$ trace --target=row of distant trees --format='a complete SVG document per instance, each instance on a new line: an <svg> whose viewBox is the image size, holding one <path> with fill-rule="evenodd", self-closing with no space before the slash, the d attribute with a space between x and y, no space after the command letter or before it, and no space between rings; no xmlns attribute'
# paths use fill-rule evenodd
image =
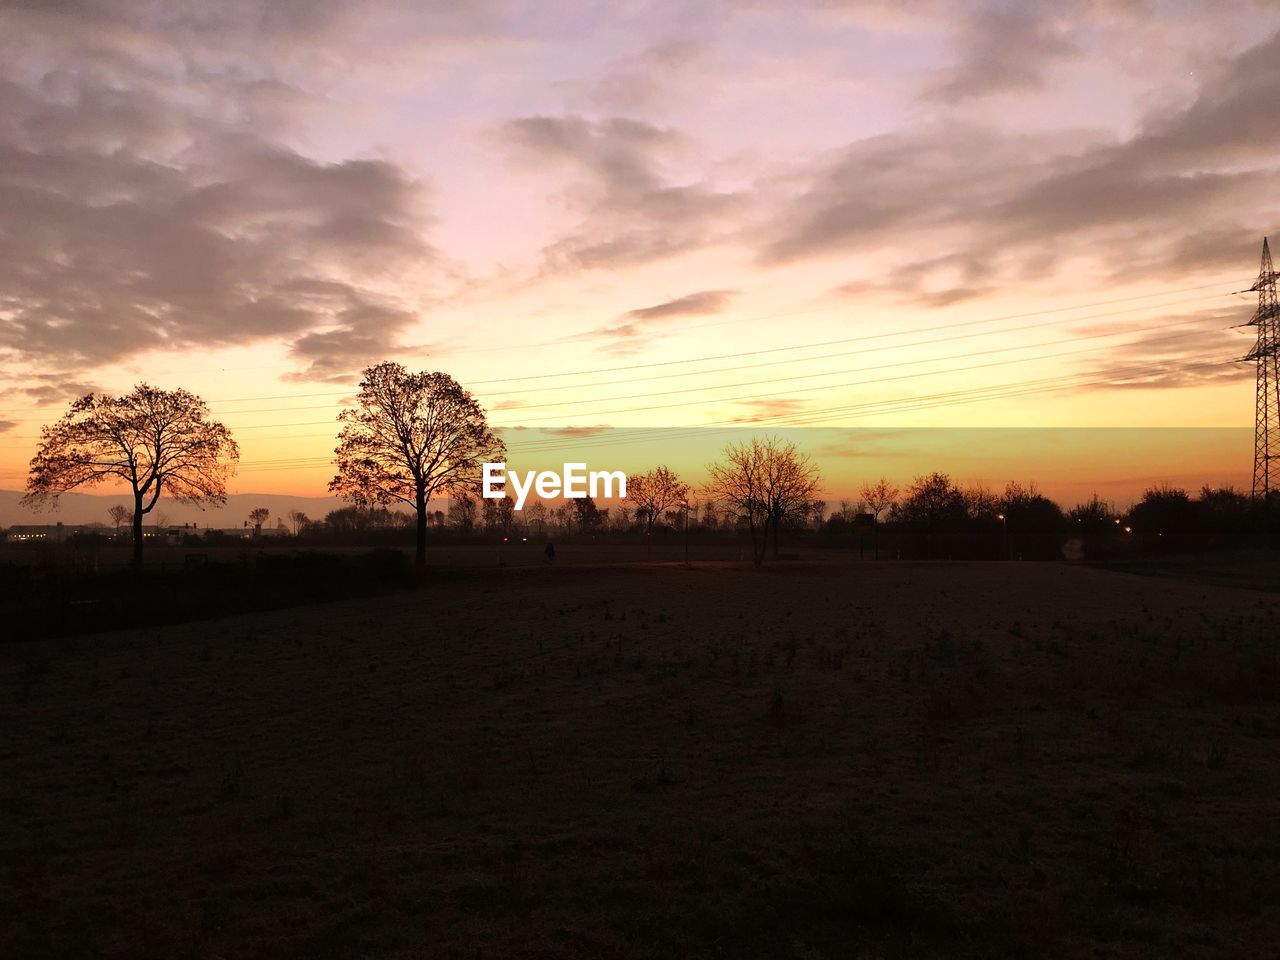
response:
<svg viewBox="0 0 1280 960"><path fill-rule="evenodd" d="M831 543L863 538L869 522L878 549L879 524L887 519L923 541L925 554L950 553L948 546L979 530L998 531L1007 543L1013 534L1036 555L1055 554L1066 536L1130 533L1165 538L1170 545L1203 541L1206 531L1248 525L1255 504L1232 489L1203 490L1198 498L1174 489L1150 490L1124 522L1096 498L1067 512L1030 486L1012 483L1001 493L959 486L941 472L919 477L903 490L883 479L863 486L858 503L844 502L832 514L818 497L820 469L792 443L772 437L728 444L720 460L708 466L708 481L697 491L664 465L628 478L628 498L620 507L600 509L587 497L552 508L535 502L519 520L527 532L642 529L651 546L656 530L678 524L746 531L755 564L763 563L770 548L776 556L783 530L820 530ZM365 370L353 406L340 412L332 492L352 502L351 512L335 511L319 522L294 512L287 519L295 535L369 527L415 529L416 562L424 563L428 527L509 531L516 522L510 500L478 497L482 464L505 459L505 448L478 401L443 372L414 373L387 361ZM211 419L206 403L191 393L141 385L121 397L94 393L74 402L61 419L45 428L30 466L26 502L34 507L55 502L60 493L109 481L124 482L132 492L133 506L112 509L117 526L131 520L134 563L141 563L143 521L163 497L194 504L225 504L227 483L240 452L227 427ZM438 496L451 500L447 515L428 508ZM249 517L257 528L270 516L263 507Z"/></svg>
<svg viewBox="0 0 1280 960"><path fill-rule="evenodd" d="M240 456L229 428L211 418L206 402L186 390L164 390L142 383L124 396L92 393L74 402L60 420L43 428L40 443L30 465L25 503L37 507L55 502L61 493L110 481L126 483L133 497L131 518L134 563L142 563L144 519L164 496L190 504L225 504L227 482ZM483 407L449 375L439 372L412 373L399 364L387 362L365 369L353 406L340 412L334 475L328 489L359 507L406 505L412 509L417 563L424 563L430 500L448 495L464 508L479 488L483 463L505 460L505 446L489 425ZM750 532L756 563L763 562L767 541L777 542L778 532L789 516L809 502L819 483L818 469L794 445L773 439L729 446L723 462L713 465L706 493L736 512ZM648 531L674 506L688 510L689 487L663 466L630 481L629 494Z"/></svg>
<svg viewBox="0 0 1280 960"><path fill-rule="evenodd" d="M960 486L944 473L918 477L902 489L883 479L862 486L859 500L804 500L781 514L779 528L796 540L833 547L852 547L890 556L1049 559L1061 557L1064 543L1075 540L1077 549L1098 557L1144 550L1182 550L1260 542L1270 525L1246 495L1230 488L1204 488L1196 495L1172 486L1150 488L1132 509L1121 514L1097 496L1066 511L1028 485L1012 482L999 493L983 486ZM644 543L649 546L681 537L703 543L743 539L751 535L747 517L686 484L666 466L628 480L637 497L600 508L590 497L555 503L534 501L517 513L510 499L480 499L463 493L450 499L447 508L428 511L428 528L440 542L493 544L513 539ZM389 545L400 543L415 523L411 513L381 506L349 506L313 519L294 509L277 521L278 531L292 534L296 542L317 546L348 544ZM265 507L251 511L245 524L262 529L271 516ZM118 505L109 510L112 519L123 522L128 512ZM218 533L191 531L191 536L207 540Z"/></svg>
<svg viewBox="0 0 1280 960"><path fill-rule="evenodd" d="M862 486L858 500L807 500L780 514L779 530L797 538L830 546L854 546L880 552L882 536L891 555L1051 559L1060 556L1064 542L1075 540L1098 555L1129 549L1177 550L1254 541L1269 528L1269 515L1260 516L1249 496L1232 489L1206 487L1194 495L1180 488L1156 487L1147 490L1137 504L1123 513L1096 495L1066 510L1028 485L1012 482L999 492L980 486L961 486L945 474L935 473L918 477L901 489L884 479ZM479 500L463 494L450 500L447 509L430 511L427 525L437 536L457 542L488 542L512 537L656 543L688 533L700 539L750 536L748 517L682 482L670 469L660 466L656 484L669 490L660 496L643 490L644 477L630 477L629 487L643 491L639 502L631 499L601 508L590 497L554 504L535 501L516 513L510 500ZM314 520L296 512L289 514L289 526L300 539L315 543L376 542L401 536L413 524L410 513L379 507L346 507Z"/></svg>

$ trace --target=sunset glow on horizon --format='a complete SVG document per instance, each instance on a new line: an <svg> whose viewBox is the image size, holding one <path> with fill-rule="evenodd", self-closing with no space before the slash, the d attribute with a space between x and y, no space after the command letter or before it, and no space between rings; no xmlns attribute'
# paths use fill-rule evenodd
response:
<svg viewBox="0 0 1280 960"><path fill-rule="evenodd" d="M331 474L337 415L367 365L385 359L450 374L479 398L507 442L511 461L532 467L573 459L636 470L673 456L693 479L732 429L1215 428L1213 444L1129 464L1101 440L1066 462L1030 445L998 460L955 448L935 465L970 480L1035 480L1050 493L1114 483L1122 498L1156 481L1247 485L1254 395L1247 330L1261 239L1279 223L1280 133L1262 108L1280 93L1280 8L1111 3L977 7L878 3L639 5L370 3L251 3L114 12L109 6L0 9L0 489L20 490L41 429L86 391L125 392L139 381L198 393L239 441L242 461L230 491L322 496ZM904 482L928 460L884 454L819 459L833 500L880 474ZM699 427L700 448L601 441L642 427L658 438Z"/></svg>

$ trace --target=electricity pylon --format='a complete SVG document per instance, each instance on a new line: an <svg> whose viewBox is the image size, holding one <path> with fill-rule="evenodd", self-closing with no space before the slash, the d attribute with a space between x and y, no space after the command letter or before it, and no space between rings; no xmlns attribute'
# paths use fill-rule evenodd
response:
<svg viewBox="0 0 1280 960"><path fill-rule="evenodd" d="M1277 298L1277 274L1273 267L1268 241L1264 238L1259 277L1249 291L1258 293L1259 300L1257 310L1247 325L1257 327L1257 342L1245 359L1256 363L1255 445L1252 487L1252 497L1267 499L1274 492L1280 492L1280 382L1280 356L1280 302Z"/></svg>

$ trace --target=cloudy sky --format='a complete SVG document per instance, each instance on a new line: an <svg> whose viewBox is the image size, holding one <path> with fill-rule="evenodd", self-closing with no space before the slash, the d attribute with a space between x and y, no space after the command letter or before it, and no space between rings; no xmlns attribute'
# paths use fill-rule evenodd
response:
<svg viewBox="0 0 1280 960"><path fill-rule="evenodd" d="M365 364L386 358L451 373L477 393L499 424L579 438L593 429L733 424L900 426L1250 426L1252 371L1227 362L1247 350L1248 297L1262 237L1280 225L1280 3L1014 2L611 3L282 0L0 0L0 487L18 488L40 426L86 389L124 390L139 380L201 392L242 441L241 489L321 492L333 443L332 418Z"/></svg>

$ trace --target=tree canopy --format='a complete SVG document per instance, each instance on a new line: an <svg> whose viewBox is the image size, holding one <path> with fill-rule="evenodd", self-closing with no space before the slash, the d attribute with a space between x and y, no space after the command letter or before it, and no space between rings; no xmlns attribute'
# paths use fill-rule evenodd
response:
<svg viewBox="0 0 1280 960"><path fill-rule="evenodd" d="M425 561L426 506L432 496L473 494L480 484L483 463L503 459L506 447L488 425L485 411L472 395L448 375L441 372L412 373L398 363L383 362L365 370L354 405L338 414L341 427L335 452L337 472L328 489L358 505L402 502L415 508L417 516L417 560Z"/></svg>
<svg viewBox="0 0 1280 960"><path fill-rule="evenodd" d="M24 504L38 507L56 503L60 493L113 481L127 483L134 497L133 523L135 563L141 560L143 515L152 511L163 494L175 500L191 504L226 503L226 484L240 453L227 427L210 419L205 401L185 390L165 390L141 383L129 393L118 397L102 393L89 394L75 401L61 419L42 428L39 447L31 462Z"/></svg>

